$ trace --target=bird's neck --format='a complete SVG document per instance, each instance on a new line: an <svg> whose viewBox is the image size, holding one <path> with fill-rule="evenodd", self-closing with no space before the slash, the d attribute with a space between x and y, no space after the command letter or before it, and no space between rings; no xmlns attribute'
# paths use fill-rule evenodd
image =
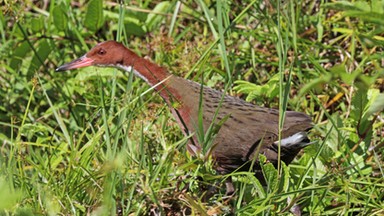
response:
<svg viewBox="0 0 384 216"><path fill-rule="evenodd" d="M128 72L132 72L139 77L148 83L152 87L168 102L172 102L175 98L177 99L178 94L172 86L171 78L173 75L168 72L165 68L161 67L154 63L144 58L140 57L130 50L126 49L123 61L118 63L117 67L123 70Z"/></svg>
<svg viewBox="0 0 384 216"><path fill-rule="evenodd" d="M122 69L128 72L133 72L137 76L143 79L159 93L161 97L165 100L183 131L186 136L189 136L190 134L189 130L186 125L190 124L191 114L191 108L187 106L183 103L183 97L185 97L185 91L183 96L183 92L188 89L187 85L192 85L188 81L171 74L164 68L146 59L140 57L131 51L127 49L123 60L121 64L118 64L118 68ZM197 152L197 147L189 147L191 152ZM191 95L194 92L190 92ZM197 140L193 142L197 143Z"/></svg>

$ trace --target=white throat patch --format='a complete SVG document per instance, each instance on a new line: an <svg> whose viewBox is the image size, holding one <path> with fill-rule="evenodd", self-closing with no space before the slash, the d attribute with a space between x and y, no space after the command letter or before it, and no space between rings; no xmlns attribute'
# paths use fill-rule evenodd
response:
<svg viewBox="0 0 384 216"><path fill-rule="evenodd" d="M132 72L137 76L144 80L144 81L148 83L148 82L147 78L143 76L131 66L127 66L119 64L116 67L120 69L130 73L131 72Z"/></svg>

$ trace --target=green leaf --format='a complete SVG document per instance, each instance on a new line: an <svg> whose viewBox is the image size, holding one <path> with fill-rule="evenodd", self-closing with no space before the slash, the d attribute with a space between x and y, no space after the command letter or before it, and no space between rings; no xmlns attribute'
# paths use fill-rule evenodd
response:
<svg viewBox="0 0 384 216"><path fill-rule="evenodd" d="M358 18L367 22L373 23L381 25L384 25L384 20L383 18L384 14L382 14L371 12L352 11L351 11L343 13L346 15L344 16L346 16Z"/></svg>
<svg viewBox="0 0 384 216"><path fill-rule="evenodd" d="M367 90L363 88L359 88L354 96L353 95L352 102L352 106L353 108L351 112L351 116L355 121L359 121L362 117L364 112L365 107L368 102L367 94Z"/></svg>
<svg viewBox="0 0 384 216"><path fill-rule="evenodd" d="M274 167L272 163L267 163L261 166L264 173L263 174L265 178L268 188L268 192L276 191L278 188L278 172L276 168Z"/></svg>
<svg viewBox="0 0 384 216"><path fill-rule="evenodd" d="M343 15L345 16L358 18L367 22L383 25L384 23L383 17L384 15L384 5L382 1L373 1L369 2L361 1L353 2L355 3L344 1L333 3L327 4L326 3L324 7L341 11L344 11Z"/></svg>
<svg viewBox="0 0 384 216"><path fill-rule="evenodd" d="M43 39L39 45L38 48L37 53L33 56L28 72L27 76L30 77L43 65L45 61L48 57L52 50L52 48L51 46L46 39Z"/></svg>
<svg viewBox="0 0 384 216"><path fill-rule="evenodd" d="M367 131L371 125L371 120L369 120L372 114L378 113L383 110L384 104L383 100L384 98L384 94L380 94L378 90L374 89L368 90L365 88L359 88L358 90L352 99L352 104L353 108L351 113L351 117L358 123L358 129L359 135L368 134L373 131Z"/></svg>
<svg viewBox="0 0 384 216"><path fill-rule="evenodd" d="M277 170L272 163L268 162L265 156L265 155L260 154L259 157L259 161L262 171L264 177L268 187L267 192L268 193L272 192L277 190L279 185L277 184L279 183L278 172Z"/></svg>
<svg viewBox="0 0 384 216"><path fill-rule="evenodd" d="M358 10L358 9L353 3L346 1L338 1L340 2L324 4L323 7L330 9L332 9L341 11L352 10Z"/></svg>
<svg viewBox="0 0 384 216"><path fill-rule="evenodd" d="M279 75L277 74L273 76L272 76L266 84L262 85L257 85L253 83L247 82L249 81L238 80L234 82L236 86L233 89L239 93L243 93L248 94L246 101L250 101L261 98L262 97L263 99L267 98L271 100L275 98L278 95L279 91L279 86L277 85L279 81Z"/></svg>
<svg viewBox="0 0 384 216"><path fill-rule="evenodd" d="M149 14L145 23L147 24L148 30L149 31L153 30L165 17L165 16L161 14L167 13L170 6L171 5L169 1L163 1L156 5L154 9L153 8L153 13Z"/></svg>
<svg viewBox="0 0 384 216"><path fill-rule="evenodd" d="M289 182L290 174L288 166L283 162L281 164L281 177L279 183L279 191L285 192L288 191L289 187Z"/></svg>
<svg viewBox="0 0 384 216"><path fill-rule="evenodd" d="M11 187L11 183L7 182L2 178L0 178L0 211L2 211L6 209L10 209L17 204L17 201L21 198L21 194L19 191L15 191L11 190L12 186Z"/></svg>
<svg viewBox="0 0 384 216"><path fill-rule="evenodd" d="M378 89L371 89L368 91L368 95L369 101L367 112L366 111L365 116L370 116L376 113L382 112L384 109L384 93L380 93Z"/></svg>
<svg viewBox="0 0 384 216"><path fill-rule="evenodd" d="M44 17L40 17L38 18L32 18L31 21L31 30L35 33L39 33L43 31L44 27Z"/></svg>
<svg viewBox="0 0 384 216"><path fill-rule="evenodd" d="M261 88L259 86L253 83L247 82L249 81L238 80L233 83L236 85L233 89L239 93L244 93L248 94L252 92L253 91L257 91Z"/></svg>
<svg viewBox="0 0 384 216"><path fill-rule="evenodd" d="M60 31L65 31L68 27L68 19L66 14L65 13L64 7L66 7L62 4L55 6L54 9L52 11L53 22L56 28Z"/></svg>
<svg viewBox="0 0 384 216"><path fill-rule="evenodd" d="M13 53L11 62L10 63L10 67L16 71L20 68L24 58L29 54L31 49L27 41L24 42L23 42L17 47L16 47Z"/></svg>
<svg viewBox="0 0 384 216"><path fill-rule="evenodd" d="M146 20L147 15L143 13L133 12L131 12L124 15L124 25L126 33L130 35L143 36L146 32L146 28L144 24L142 23ZM114 12L108 11L104 11L105 19L112 19L118 21L120 18L119 14ZM117 26L112 25L111 27L112 29L110 30L117 30Z"/></svg>
<svg viewBox="0 0 384 216"><path fill-rule="evenodd" d="M103 4L102 0L91 0L88 5L87 11L84 23L84 26L88 29L94 32L95 32L102 26L104 21L103 16Z"/></svg>
<svg viewBox="0 0 384 216"><path fill-rule="evenodd" d="M321 91L322 91L324 85L330 82L332 82L331 81L333 77L331 73L324 73L326 74L321 74L320 77L316 78L312 80L307 84L302 87L299 92L299 97L300 97L310 90Z"/></svg>
<svg viewBox="0 0 384 216"><path fill-rule="evenodd" d="M126 21L125 25L125 29L127 34L129 34L139 36L143 36L146 32L143 28L143 27L133 22L129 22L127 23Z"/></svg>
<svg viewBox="0 0 384 216"><path fill-rule="evenodd" d="M335 76L332 77L339 77L343 80L342 81L350 85L352 85L355 80L361 73L359 70L354 70L352 73L348 73L345 68L345 65L343 64L337 64L328 70Z"/></svg>

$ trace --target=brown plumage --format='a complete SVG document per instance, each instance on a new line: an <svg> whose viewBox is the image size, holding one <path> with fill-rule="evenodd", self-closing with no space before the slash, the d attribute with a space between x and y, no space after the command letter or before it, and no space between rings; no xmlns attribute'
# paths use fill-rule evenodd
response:
<svg viewBox="0 0 384 216"><path fill-rule="evenodd" d="M198 123L200 95L202 89L202 114L204 134L212 123L216 124L223 123L217 133L212 146L212 155L217 164L216 169L221 173L229 173L242 166L244 170L248 169L247 162L252 161L256 153L264 154L270 162L276 165L278 158L278 130L279 114L278 110L257 106L235 97L226 95L220 103L223 93L205 86L201 88L200 84L168 73L166 69L138 56L121 44L114 41L107 41L97 45L82 57L58 68L57 71L73 69L88 66L110 66L134 73L143 79L150 85L164 98L185 135L194 134L188 146L189 153L196 154L201 151L201 144L198 139ZM282 130L281 151L281 160L289 164L302 148L309 144L305 132L312 127L312 121L306 114L287 110L284 125ZM219 112L214 120L214 114L219 107ZM257 164L254 172L260 171Z"/></svg>

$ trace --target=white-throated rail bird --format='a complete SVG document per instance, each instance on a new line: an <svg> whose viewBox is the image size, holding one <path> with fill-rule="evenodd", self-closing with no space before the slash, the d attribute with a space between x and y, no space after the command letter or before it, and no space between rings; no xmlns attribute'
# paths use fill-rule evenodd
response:
<svg viewBox="0 0 384 216"><path fill-rule="evenodd" d="M211 153L216 165L215 169L222 174L227 174L239 169L248 170L252 160L260 154L266 155L267 160L276 166L278 162L278 146L280 142L280 158L287 166L302 148L310 144L306 133L312 126L311 118L304 113L286 110L284 123L281 133L282 138L279 143L278 136L279 110L261 107L245 101L239 98L226 95L224 93L169 73L166 69L139 56L120 43L113 41L107 41L98 44L83 56L56 69L56 72L90 66L114 67L127 72L132 72L154 88L166 102L185 135L192 135L186 147L191 154L199 154L202 147L196 134L199 126L199 109L202 114L202 124L205 133L213 122L220 126L214 138ZM257 162L253 167L257 177L263 181L263 177L259 166ZM233 184L227 184L227 193L233 192Z"/></svg>

